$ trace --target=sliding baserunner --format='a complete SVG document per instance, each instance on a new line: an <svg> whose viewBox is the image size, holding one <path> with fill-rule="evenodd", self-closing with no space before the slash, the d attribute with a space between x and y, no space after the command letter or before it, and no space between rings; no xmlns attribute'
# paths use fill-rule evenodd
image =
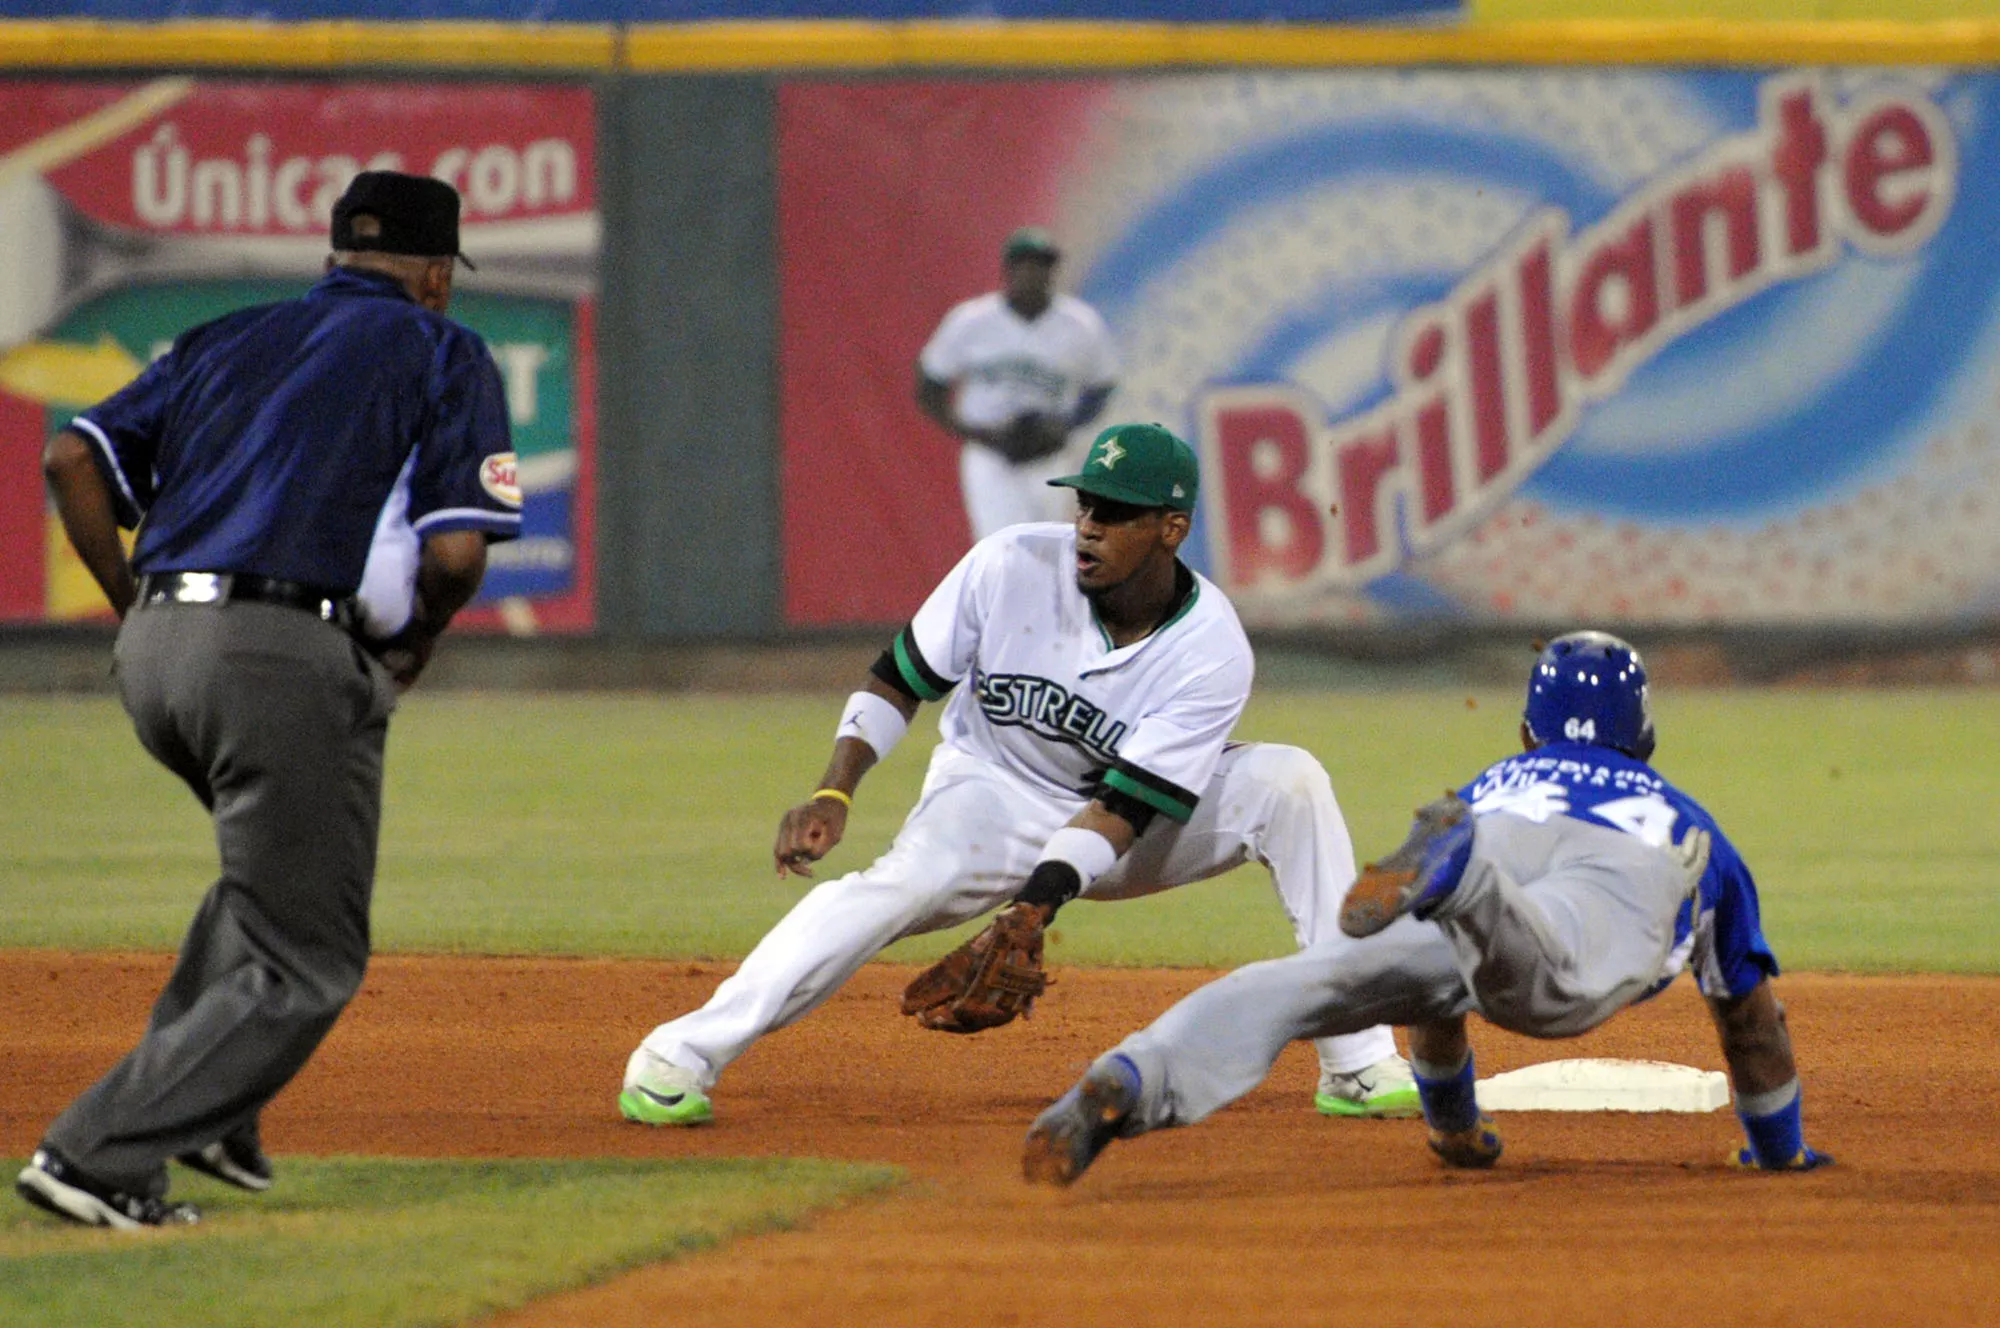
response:
<svg viewBox="0 0 2000 1328"><path fill-rule="evenodd" d="M1771 986L1778 967L1762 933L1751 873L1707 812L1648 765L1655 744L1643 662L1627 643L1597 631L1560 637L1541 653L1530 682L1521 733L1526 752L1497 762L1460 791L1422 809L1405 844L1363 872L1339 911L1343 937L1237 971L1198 990L1095 1062L1082 1079L1035 1121L1025 1142L1024 1172L1028 1180L1068 1185L1116 1138L1198 1122L1260 1084L1288 1041L1345 1034L1381 1022L1410 1026L1412 1061L1432 1148L1450 1167L1488 1167L1501 1155L1500 1135L1477 1103L1464 1017L1472 1011L1513 1032L1548 1038L1578 1036L1691 969L1713 1012L1748 1142L1731 1160L1767 1170L1809 1170L1830 1160L1803 1142L1800 1086L1782 1011Z"/></svg>

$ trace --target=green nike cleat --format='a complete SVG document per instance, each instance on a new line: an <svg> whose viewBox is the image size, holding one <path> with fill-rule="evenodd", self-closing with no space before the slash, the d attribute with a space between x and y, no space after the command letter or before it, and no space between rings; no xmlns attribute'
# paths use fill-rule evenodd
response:
<svg viewBox="0 0 2000 1328"><path fill-rule="evenodd" d="M672 1094L659 1094L640 1086L634 1086L621 1091L618 1101L621 1113L628 1121L657 1126L692 1126L710 1122L713 1118L712 1106L708 1098L697 1089L690 1089Z"/></svg>
<svg viewBox="0 0 2000 1328"><path fill-rule="evenodd" d="M1350 1118L1412 1118L1421 1115L1421 1103L1409 1065L1399 1056L1393 1056L1357 1071L1341 1073L1323 1071L1314 1099L1315 1108L1323 1115Z"/></svg>
<svg viewBox="0 0 2000 1328"><path fill-rule="evenodd" d="M693 1072L665 1060L641 1047L632 1057L618 1102L621 1114L629 1121L656 1126L694 1126L713 1120L712 1105Z"/></svg>

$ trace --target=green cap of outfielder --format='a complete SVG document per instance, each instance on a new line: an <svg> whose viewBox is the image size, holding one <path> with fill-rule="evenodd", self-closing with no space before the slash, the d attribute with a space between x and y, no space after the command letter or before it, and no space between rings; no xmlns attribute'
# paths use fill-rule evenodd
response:
<svg viewBox="0 0 2000 1328"><path fill-rule="evenodd" d="M1109 427L1097 436L1079 473L1047 481L1052 486L1068 487L1096 496L1136 506L1193 512L1198 496L1198 469L1192 448L1160 424L1128 423Z"/></svg>

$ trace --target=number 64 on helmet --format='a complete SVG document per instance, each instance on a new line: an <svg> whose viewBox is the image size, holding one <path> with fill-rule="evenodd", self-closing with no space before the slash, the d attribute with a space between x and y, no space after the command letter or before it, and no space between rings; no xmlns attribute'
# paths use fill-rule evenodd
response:
<svg viewBox="0 0 2000 1328"><path fill-rule="evenodd" d="M1537 744L1559 741L1610 747L1642 761L1650 759L1656 741L1649 709L1646 669L1638 652L1628 643L1605 632L1586 630L1560 636L1543 648L1530 680L1523 718L1529 734Z"/></svg>

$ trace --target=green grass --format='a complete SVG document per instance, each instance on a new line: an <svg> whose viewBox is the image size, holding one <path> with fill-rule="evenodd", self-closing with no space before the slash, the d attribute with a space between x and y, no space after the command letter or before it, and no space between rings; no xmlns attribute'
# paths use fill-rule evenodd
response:
<svg viewBox="0 0 2000 1328"><path fill-rule="evenodd" d="M740 957L805 889L774 878L768 852L779 811L810 790L824 762L838 701L829 697L448 694L415 692L394 722L375 920L378 949ZM2000 970L2000 889L2000 691L1686 691L1670 692L1658 704L1661 769L1711 806L1758 874L1771 941L1789 968ZM0 945L172 948L215 868L208 822L187 792L142 753L113 701L0 696L0 772L15 795L0 802ZM1300 743L1327 764L1363 858L1399 842L1411 808L1514 747L1516 695L1431 689L1391 692L1268 692L1254 701L1238 736ZM1288 949L1289 931L1260 870L1121 905L1076 905L1063 914L1055 957L1065 963L1231 965ZM928 718L864 786L847 841L824 866L821 878L863 865L886 844L915 796L934 731ZM941 953L947 937L909 940L890 952L905 960Z"/></svg>
<svg viewBox="0 0 2000 1328"><path fill-rule="evenodd" d="M319 1328L396 1328L461 1323L645 1264L704 1250L732 1237L795 1227L812 1211L900 1183L900 1173L888 1168L812 1161L417 1161L284 1158L281 1186L255 1197L180 1172L174 1192L205 1209L201 1227L162 1232L116 1233L72 1227L17 1203L0 1220L0 1323L52 1328L154 1328L167 1322L225 1328L307 1323Z"/></svg>

